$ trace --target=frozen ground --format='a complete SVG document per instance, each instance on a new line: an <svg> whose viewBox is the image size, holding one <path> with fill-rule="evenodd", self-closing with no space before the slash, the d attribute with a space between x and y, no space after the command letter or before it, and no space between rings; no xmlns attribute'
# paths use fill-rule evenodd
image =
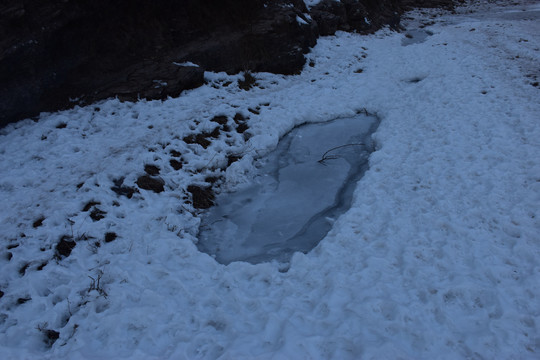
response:
<svg viewBox="0 0 540 360"><path fill-rule="evenodd" d="M251 182L232 192L224 192L217 197L215 206L203 215L198 236L198 248L214 256L219 263L228 264L233 261L245 261L256 263L274 260L287 263L294 252L306 253L315 247L331 228L334 220L350 207L352 195L359 180L368 167L368 157L373 149L371 138L379 123L376 117L360 114L353 117L334 120L322 123L306 124L295 128L282 138L274 151L260 159L256 173Z"/></svg>
<svg viewBox="0 0 540 360"><path fill-rule="evenodd" d="M309 57L315 66L307 66L301 75L290 77L256 73L259 86L247 91L238 89L235 76L207 74L209 84L175 99L131 104L112 100L81 109L42 115L40 122L24 121L0 131L0 223L0 354L7 359L107 358L146 359L284 359L452 359L461 358L534 359L540 357L540 264L540 131L539 118L540 4L536 1L518 1L505 7L496 2L481 2L451 14L411 13L410 30L423 26L434 35L402 47L403 34L381 31L371 37L347 34L321 39ZM378 149L370 157L370 168L357 186L350 210L338 219L327 237L309 254L295 254L286 273L275 263L256 264L237 262L222 266L195 246L200 216L186 200L188 185L204 185L218 175L225 174L224 191L240 187L254 174L253 159L274 149L280 137L296 125L351 116L363 107L383 119L374 137ZM128 195L147 164L158 167L165 186L160 194L143 189ZM206 149L192 140L205 131L210 142ZM241 159L222 169L241 153Z"/></svg>

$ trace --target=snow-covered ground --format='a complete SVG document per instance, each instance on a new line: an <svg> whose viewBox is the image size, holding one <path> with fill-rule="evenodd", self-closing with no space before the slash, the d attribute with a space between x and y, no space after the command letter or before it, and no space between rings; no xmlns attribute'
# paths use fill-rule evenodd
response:
<svg viewBox="0 0 540 360"><path fill-rule="evenodd" d="M3 359L111 358L142 359L360 359L449 359L464 358L531 359L540 358L540 90L538 83L540 56L540 2L519 0L511 5L482 1L451 14L431 17L432 12L412 13L407 28L414 29L426 22L431 35L403 47L405 35L384 30L368 37L345 33L320 39L301 75L289 77L255 73L259 85L248 91L240 90L234 80L242 77L206 73L209 84L167 101L124 103L114 100L87 107L42 116L37 123L27 120L0 130L0 241L0 352ZM338 219L328 236L310 254L295 254L286 273L277 263L252 264L237 262L224 266L197 250L195 243L200 217L186 199L188 185L204 185L209 176L225 175L224 190L230 190L247 181L253 172L253 159L274 149L281 136L298 124L354 115L364 108L382 118L374 139L378 145L370 160L370 169L358 184L351 209ZM137 188L136 179L144 173L145 164L158 166L165 187L161 193L141 189L130 198L113 192L110 187ZM190 134L213 131L219 124L220 132L206 149L190 140ZM238 133L233 118L238 112L248 119L246 133ZM225 126L213 120L216 115L228 116ZM225 169L229 156L242 158Z"/></svg>

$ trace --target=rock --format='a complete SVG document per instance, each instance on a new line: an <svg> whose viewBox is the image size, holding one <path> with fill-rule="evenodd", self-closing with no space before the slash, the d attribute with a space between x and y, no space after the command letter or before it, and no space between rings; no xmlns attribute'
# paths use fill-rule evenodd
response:
<svg viewBox="0 0 540 360"><path fill-rule="evenodd" d="M205 70L235 73L242 71L260 71L287 74L299 73L305 62L304 54L315 45L318 34L329 35L338 30L364 32L372 32L386 24L398 29L400 12L415 6L451 6L452 0L344 0L338 1L324 0L311 10L311 15L302 0L182 0L162 0L158 1L136 0L51 1L29 0L3 0L0 6L0 119L0 127L23 118L35 116L44 111L53 111L87 104L111 97L126 101L141 99L164 99L203 84Z"/></svg>
<svg viewBox="0 0 540 360"><path fill-rule="evenodd" d="M19 269L19 273L22 277L23 276L26 274L26 271L30 265L30 263L26 263Z"/></svg>
<svg viewBox="0 0 540 360"><path fill-rule="evenodd" d="M140 98L151 99L164 99L170 96L177 96L184 90L203 85L204 69L234 73L244 70L296 73L303 67L303 54L316 42L315 25L298 24L295 17L305 9L302 1L295 0L296 6L284 6L290 1L278 0L265 6L264 0L210 0L203 2L194 0L149 2L144 0L121 0L112 2L104 0L43 2L38 0L5 0L0 7L0 126L19 119L36 115L43 111L52 111L90 103L116 95L121 100L134 101ZM190 61L201 66L189 66L182 63Z"/></svg>
<svg viewBox="0 0 540 360"><path fill-rule="evenodd" d="M339 1L323 0L312 9L310 14L316 22L318 26L319 34L322 36L333 35L337 30L348 29L347 20L347 15L344 4Z"/></svg>
<svg viewBox="0 0 540 360"><path fill-rule="evenodd" d="M228 117L225 115L216 115L218 116L214 116L210 121L217 123L222 126L227 124L228 120Z"/></svg>
<svg viewBox="0 0 540 360"><path fill-rule="evenodd" d="M115 179L113 181L114 186L110 188L115 193L120 196L125 196L129 199L131 199L134 193L138 193L138 191L136 188L127 186L123 184L124 180L124 177L119 177L121 178Z"/></svg>
<svg viewBox="0 0 540 360"><path fill-rule="evenodd" d="M198 134L192 134L184 137L183 140L186 144L197 144L201 146L205 149L212 143L207 139L208 135L207 133L200 133Z"/></svg>
<svg viewBox="0 0 540 360"><path fill-rule="evenodd" d="M230 154L228 155L227 156L227 168L235 162L241 159L242 156L238 154Z"/></svg>
<svg viewBox="0 0 540 360"><path fill-rule="evenodd" d="M316 43L316 24L307 18L304 23L297 22L297 16L306 18L302 12L305 7L302 1L276 0L265 4L260 1L253 0L248 7L250 11L248 17L242 19L241 23L234 26L230 24L218 31L212 32L202 41L197 39L184 47L178 47L177 54L182 61L189 61L199 64L208 70L235 73L245 70L290 74L298 73L302 68L305 62L304 54ZM247 1L238 1L239 5Z"/></svg>
<svg viewBox="0 0 540 360"><path fill-rule="evenodd" d="M169 163L170 165L174 170L178 170L182 169L183 165L182 162L179 161L174 159L170 159Z"/></svg>
<svg viewBox="0 0 540 360"><path fill-rule="evenodd" d="M89 216L94 221L98 221L104 218L107 213L108 212L106 212L102 210L97 207L94 207Z"/></svg>
<svg viewBox="0 0 540 360"><path fill-rule="evenodd" d="M144 176L140 176L137 180L137 186L145 190L151 190L154 192L159 193L165 190L164 186L166 182L162 179L148 176L149 175L142 175Z"/></svg>
<svg viewBox="0 0 540 360"><path fill-rule="evenodd" d="M149 164L145 164L144 167L144 171L149 175L154 176L159 175L160 171L159 167L155 166L157 165Z"/></svg>
<svg viewBox="0 0 540 360"><path fill-rule="evenodd" d="M18 298L17 300L17 304L20 305L21 305L33 299L30 297L21 297L23 298Z"/></svg>
<svg viewBox="0 0 540 360"><path fill-rule="evenodd" d="M92 208L97 205L98 205L102 204L98 201L90 200L92 201L87 202L83 208L82 211L85 212L89 211Z"/></svg>
<svg viewBox="0 0 540 360"><path fill-rule="evenodd" d="M71 254L72 250L76 245L76 242L72 240L74 239L71 237L66 235L61 238L61 240L57 243L56 248L56 256L59 258L63 257L67 257Z"/></svg>
<svg viewBox="0 0 540 360"><path fill-rule="evenodd" d="M181 153L178 151L173 149L171 150L170 151L170 155L177 158L181 157Z"/></svg>
<svg viewBox="0 0 540 360"><path fill-rule="evenodd" d="M449 10L453 9L456 3L464 3L464 0L459 0L455 1L451 0L401 0L401 6L402 10L406 11L410 10L414 8L443 8Z"/></svg>
<svg viewBox="0 0 540 360"><path fill-rule="evenodd" d="M60 333L54 330L49 329L46 329L42 330L44 337L44 341L47 346L50 347L58 340Z"/></svg>
<svg viewBox="0 0 540 360"><path fill-rule="evenodd" d="M237 83L239 88L245 91L249 91L252 87L257 85L257 83L255 77L249 72L245 71L243 74L244 79L239 79Z"/></svg>
<svg viewBox="0 0 540 360"><path fill-rule="evenodd" d="M320 35L333 35L337 30L348 31L354 31L364 34L374 32L386 24L396 29L399 27L399 20L401 12L399 1L393 0L374 1L348 0L342 0L338 1L330 0L323 0L311 9L311 15L318 25Z"/></svg>
<svg viewBox="0 0 540 360"><path fill-rule="evenodd" d="M115 232L108 232L105 234L104 241L107 243L114 241L118 236Z"/></svg>
<svg viewBox="0 0 540 360"><path fill-rule="evenodd" d="M323 0L312 8L310 14L317 24L320 35L333 35L337 30L348 31L355 31L359 33L371 33L386 25L395 30L400 30L400 15L405 11L411 10L416 7L433 7L451 9L453 8L455 1L451 0L382 0L378 1L374 0ZM458 0L459 3L464 1Z"/></svg>
<svg viewBox="0 0 540 360"><path fill-rule="evenodd" d="M237 128L236 126L236 131L241 134L243 133L249 128L247 124L245 122L243 123L238 124Z"/></svg>
<svg viewBox="0 0 540 360"><path fill-rule="evenodd" d="M34 221L32 225L34 227L32 228L37 228L41 226L42 226L43 222L45 219L45 217L41 216L39 218Z"/></svg>
<svg viewBox="0 0 540 360"><path fill-rule="evenodd" d="M215 197L211 188L212 187L208 187L204 188L196 185L189 185L186 190L192 194L192 199L193 207L197 209L205 209L209 208L213 206Z"/></svg>

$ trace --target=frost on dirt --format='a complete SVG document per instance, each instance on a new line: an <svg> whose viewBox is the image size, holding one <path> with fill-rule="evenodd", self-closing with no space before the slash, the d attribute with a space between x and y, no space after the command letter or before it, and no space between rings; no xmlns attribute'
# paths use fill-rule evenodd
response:
<svg viewBox="0 0 540 360"><path fill-rule="evenodd" d="M368 155L374 149L370 137L379 124L374 116L359 115L354 117L335 120L319 124L310 124L296 127L281 140L277 148L262 161L258 172L251 183L232 193L225 193L217 197L217 206L213 208L203 217L198 246L200 250L215 256L216 260L225 264L235 261L245 261L256 263L273 260L288 261L294 252L307 252L317 245L330 230L334 219L350 207L352 195L358 181L367 168Z"/></svg>

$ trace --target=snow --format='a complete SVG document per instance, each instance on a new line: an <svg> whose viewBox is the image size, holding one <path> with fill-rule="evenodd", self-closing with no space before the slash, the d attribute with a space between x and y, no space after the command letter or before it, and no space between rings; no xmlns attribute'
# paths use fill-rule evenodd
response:
<svg viewBox="0 0 540 360"><path fill-rule="evenodd" d="M434 33L423 42L402 46L404 35L384 30L370 36L342 33L321 39L308 57L316 64L295 77L255 73L259 86L244 92L235 83L242 75L205 73L209 84L171 100L128 103L110 100L82 108L42 115L37 123L29 119L0 130L1 247L0 252L0 350L4 358L249 359L307 358L311 359L538 358L540 350L540 316L539 263L540 143L538 69L540 49L539 2L519 1L510 6L495 2L476 2L452 15L444 13L425 29ZM236 190L253 179L255 160L276 148L279 138L299 124L352 116L364 107L382 120L373 138L377 147L370 157L370 167L356 187L350 210L336 220L330 233L308 254L295 253L286 272L275 263L250 264L238 261L224 266L196 248L200 215L184 199L188 184L205 184L206 177L225 174L224 190ZM205 149L197 144L186 144L182 139L191 134L215 130L214 115L228 115L230 127L237 112L249 117L247 134L223 133ZM159 194L142 189L130 199L112 192L113 180L124 177L124 185L134 187L146 164L158 165L166 190ZM55 246L64 234L78 240L70 255L55 260ZM407 28L417 28L432 12L411 12ZM92 200L106 217L94 222L83 209ZM59 337L49 349L44 341L46 330L58 331ZM232 153L244 156L225 171L220 169ZM103 240L106 232L116 232L119 238L108 243ZM171 158L184 162L181 171L171 168Z"/></svg>
<svg viewBox="0 0 540 360"><path fill-rule="evenodd" d="M180 63L176 62L173 62L173 64L178 66L193 67L199 67L199 65L193 63L188 61L189 62L184 62Z"/></svg>
<svg viewBox="0 0 540 360"><path fill-rule="evenodd" d="M297 23L301 25L308 25L308 23L303 19L299 16L297 14L296 19Z"/></svg>
<svg viewBox="0 0 540 360"><path fill-rule="evenodd" d="M309 8L313 7L319 3L320 3L321 0L304 0L304 2L308 8Z"/></svg>

